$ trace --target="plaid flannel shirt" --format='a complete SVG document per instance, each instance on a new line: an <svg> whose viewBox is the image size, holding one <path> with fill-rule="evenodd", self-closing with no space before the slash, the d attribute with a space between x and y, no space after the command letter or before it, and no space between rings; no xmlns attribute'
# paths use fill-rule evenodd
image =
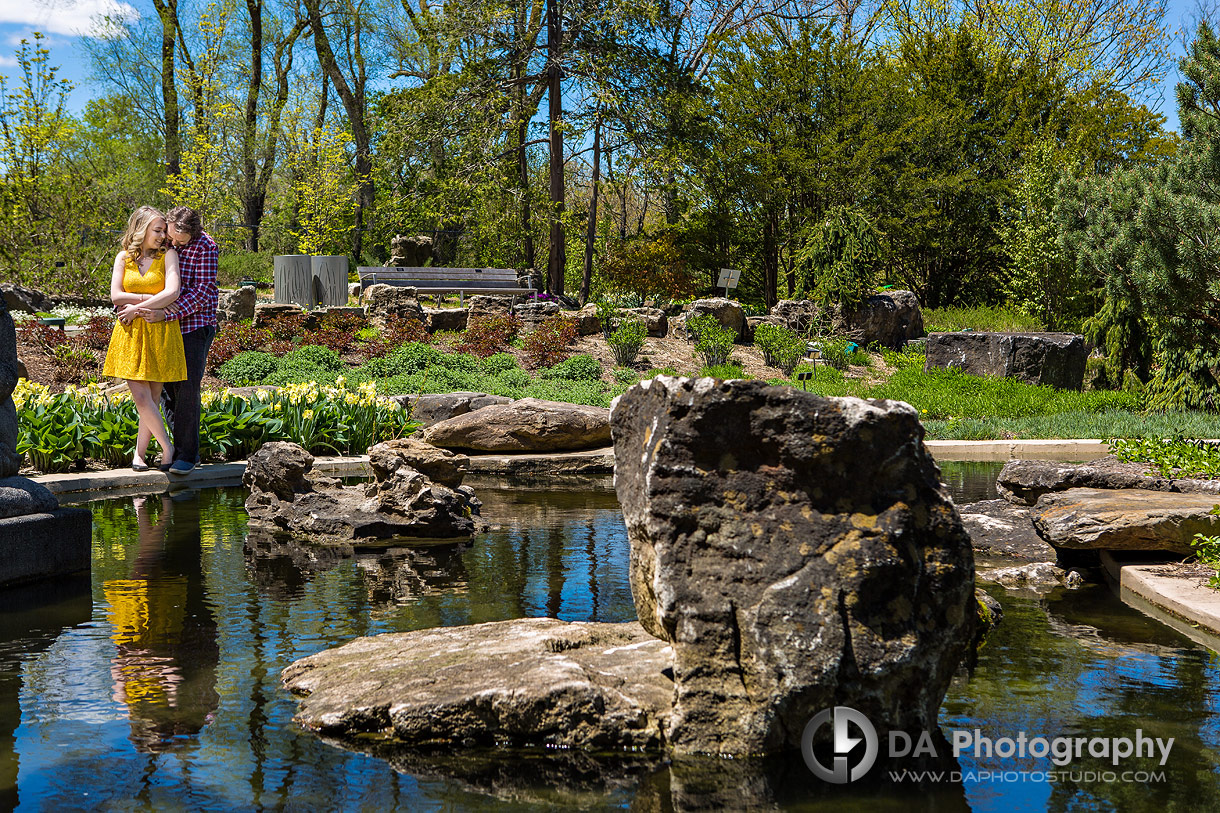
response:
<svg viewBox="0 0 1220 813"><path fill-rule="evenodd" d="M179 321L181 332L185 334L203 327L217 325L218 288L216 282L218 270L218 246L206 232L201 232L200 236L191 241L187 246L179 250L180 296L166 311L166 319Z"/></svg>

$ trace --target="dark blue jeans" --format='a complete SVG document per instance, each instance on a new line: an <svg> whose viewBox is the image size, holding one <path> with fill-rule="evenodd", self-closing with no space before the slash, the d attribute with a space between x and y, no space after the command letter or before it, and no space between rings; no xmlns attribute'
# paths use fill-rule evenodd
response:
<svg viewBox="0 0 1220 813"><path fill-rule="evenodd" d="M182 335L188 376L185 381L165 383L162 392L162 404L171 427L174 446L174 459L195 464L199 463L199 426L201 406L200 391L208 353L216 332L216 326L206 326Z"/></svg>

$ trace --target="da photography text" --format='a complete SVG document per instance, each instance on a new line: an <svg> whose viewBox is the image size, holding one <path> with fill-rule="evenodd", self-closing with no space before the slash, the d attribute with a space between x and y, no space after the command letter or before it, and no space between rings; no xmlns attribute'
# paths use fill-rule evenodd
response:
<svg viewBox="0 0 1220 813"><path fill-rule="evenodd" d="M1112 737L1073 737L1033 735L1021 730L1013 737L987 737L979 729L947 731L952 757L980 759L1047 759L1055 766L1062 768L1084 758L1107 760L1116 768L1129 759L1156 759L1163 768L1169 759L1175 738L1146 737L1142 729L1135 729L1134 736ZM834 706L813 716L804 728L802 739L802 753L810 771L825 781L841 784L854 781L866 775L880 755L882 745L874 726L862 712L846 706ZM891 731L886 739L886 755L891 759L941 757L931 732L925 731L916 736L900 731ZM1062 781L1064 772L1046 771L988 771L988 775L1022 774L1018 781ZM830 726L833 757L816 754L813 744L823 726ZM1116 780L1129 772L1114 772ZM1033 780L1024 774L1038 774Z"/></svg>

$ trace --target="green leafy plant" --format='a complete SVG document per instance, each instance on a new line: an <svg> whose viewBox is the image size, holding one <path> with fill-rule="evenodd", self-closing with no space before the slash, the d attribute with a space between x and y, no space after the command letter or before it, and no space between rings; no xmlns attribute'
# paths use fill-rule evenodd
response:
<svg viewBox="0 0 1220 813"><path fill-rule="evenodd" d="M733 363L724 363L726 364L708 365L702 368L699 373L699 377L710 377L718 379L739 379L744 377L743 367L739 364Z"/></svg>
<svg viewBox="0 0 1220 813"><path fill-rule="evenodd" d="M1220 590L1220 536L1208 535L1196 533L1192 539L1191 545L1199 562L1211 568L1215 571L1208 581L1208 586L1213 589ZM1212 513L1217 513L1214 507Z"/></svg>
<svg viewBox="0 0 1220 813"><path fill-rule="evenodd" d="M234 386L249 386L261 383L277 370L279 361L276 357L264 352L251 350L240 353L221 365L218 372L218 377L227 384Z"/></svg>
<svg viewBox="0 0 1220 813"><path fill-rule="evenodd" d="M687 328L694 338L696 353L703 358L705 366L714 366L728 363L736 336L736 331L721 324L715 316L707 312L690 318L687 322Z"/></svg>
<svg viewBox="0 0 1220 813"><path fill-rule="evenodd" d="M541 371L539 377L545 379L558 379L576 381L600 381L603 372L602 365L597 360L586 354L578 354L562 361L547 369Z"/></svg>
<svg viewBox="0 0 1220 813"><path fill-rule="evenodd" d="M607 340L615 359L616 363L622 367L631 367L644 345L647 334L647 328L643 320L633 318L622 320L608 335Z"/></svg>
<svg viewBox="0 0 1220 813"><path fill-rule="evenodd" d="M785 375L790 375L806 354L807 342L796 332L786 327L769 323L760 323L755 330L754 338L755 346L760 350L766 364L781 369Z"/></svg>
<svg viewBox="0 0 1220 813"><path fill-rule="evenodd" d="M1106 441L1109 451L1122 461L1146 463L1162 477L1173 478L1203 478L1208 479L1220 477L1220 445L1207 440L1177 437L1173 438L1111 438Z"/></svg>

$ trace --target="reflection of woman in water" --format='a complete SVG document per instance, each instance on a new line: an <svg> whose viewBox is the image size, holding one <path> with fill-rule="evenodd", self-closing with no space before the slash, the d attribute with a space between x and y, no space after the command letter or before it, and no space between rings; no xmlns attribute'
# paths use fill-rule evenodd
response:
<svg viewBox="0 0 1220 813"><path fill-rule="evenodd" d="M139 545L129 578L105 581L104 588L117 651L111 667L116 699L127 706L132 725L132 740L141 751L167 751L200 731L210 721L219 701L214 682L218 657L217 626L203 595L201 554L197 517L192 516L174 526L172 521L174 502L163 494L159 514L152 518L148 500L137 497L134 501L139 530ZM194 501L181 506L187 510L195 507Z"/></svg>

